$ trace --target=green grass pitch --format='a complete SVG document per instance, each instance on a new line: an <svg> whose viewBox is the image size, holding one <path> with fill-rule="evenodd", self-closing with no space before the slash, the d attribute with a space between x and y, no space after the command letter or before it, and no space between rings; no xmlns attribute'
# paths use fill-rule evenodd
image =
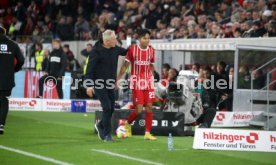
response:
<svg viewBox="0 0 276 165"><path fill-rule="evenodd" d="M8 117L5 135L0 136L0 145L24 151L29 152L72 164L89 165L132 165L145 164L138 161L123 158L104 154L93 150L103 150L131 157L150 161L166 165L217 165L263 165L276 164L276 153L249 152L229 151L218 151L196 150L192 149L193 137L174 137L175 150L172 152L167 151L167 137L158 137L158 141L144 141L142 136L135 136L131 138L124 139L120 139L115 143L106 143L99 141L97 135L93 133L94 129L92 126L94 123L94 113L87 113L87 116L82 113L48 112L21 112L11 111ZM23 164L32 165L52 164L49 162L6 150L0 149L0 165L19 165Z"/></svg>

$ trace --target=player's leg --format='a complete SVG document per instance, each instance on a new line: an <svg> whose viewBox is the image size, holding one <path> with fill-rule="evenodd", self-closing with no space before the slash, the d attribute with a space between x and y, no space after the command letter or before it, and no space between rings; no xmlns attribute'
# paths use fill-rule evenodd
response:
<svg viewBox="0 0 276 165"><path fill-rule="evenodd" d="M135 105L135 110L131 112L128 118L127 122L130 124L134 121L137 117L138 116L142 113L143 107L143 105L142 104L139 104Z"/></svg>
<svg viewBox="0 0 276 165"><path fill-rule="evenodd" d="M152 110L152 105L151 103L147 103L145 107L146 111L145 116L145 122L146 120L145 127L146 127L145 130L146 133L150 133L152 126L153 113Z"/></svg>
<svg viewBox="0 0 276 165"><path fill-rule="evenodd" d="M145 134L144 139L147 140L158 140L155 137L150 134L150 133L152 126L153 115L152 108L152 103L155 102L155 95L153 90L146 90L148 91L144 91L144 96L146 104L145 105L146 112L145 119L146 122L145 127L146 127L145 130Z"/></svg>
<svg viewBox="0 0 276 165"><path fill-rule="evenodd" d="M131 112L128 118L128 119L125 124L126 133L128 137L131 137L132 135L131 124L137 117L138 116L142 113L144 101L143 95L142 91L138 90L132 90L133 98L133 103L135 107L135 110Z"/></svg>
<svg viewBox="0 0 276 165"><path fill-rule="evenodd" d="M132 123L137 117L138 116L142 113L143 107L143 105L142 104L138 104L136 105L135 106L135 110L131 112L131 113L128 118L128 119L125 124L125 126L127 137L131 137L132 136L132 132L131 125Z"/></svg>

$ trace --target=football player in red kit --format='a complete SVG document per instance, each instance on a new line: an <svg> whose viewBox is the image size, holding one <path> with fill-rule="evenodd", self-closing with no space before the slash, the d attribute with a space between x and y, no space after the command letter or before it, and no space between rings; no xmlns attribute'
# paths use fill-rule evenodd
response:
<svg viewBox="0 0 276 165"><path fill-rule="evenodd" d="M117 77L117 81L119 81L123 75L130 64L131 64L130 89L132 89L133 99L133 103L135 107L135 111L131 112L125 124L125 127L128 138L132 135L131 130L131 124L142 111L144 107L146 111L145 120L146 122L145 127L145 133L144 140L156 140L156 138L150 134L152 123L153 116L152 109L152 103L155 102L154 83L153 73L154 69L153 65L155 56L154 49L149 45L150 37L150 32L146 29L141 29L138 33L138 41L140 42L129 47L124 63Z"/></svg>

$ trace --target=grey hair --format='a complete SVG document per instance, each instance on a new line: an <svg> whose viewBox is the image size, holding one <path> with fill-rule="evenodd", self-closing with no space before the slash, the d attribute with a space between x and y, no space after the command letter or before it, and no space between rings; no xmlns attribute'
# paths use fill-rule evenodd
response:
<svg viewBox="0 0 276 165"><path fill-rule="evenodd" d="M102 33L102 37L103 41L110 40L113 34L115 35L115 31L107 29L108 30L106 30Z"/></svg>

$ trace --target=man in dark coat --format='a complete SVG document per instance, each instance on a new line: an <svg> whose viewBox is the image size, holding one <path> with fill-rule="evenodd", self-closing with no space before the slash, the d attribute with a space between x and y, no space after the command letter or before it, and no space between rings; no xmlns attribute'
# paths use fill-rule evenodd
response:
<svg viewBox="0 0 276 165"><path fill-rule="evenodd" d="M14 77L15 72L18 72L22 67L24 63L24 58L21 52L19 47L15 42L11 40L6 37L6 30L2 27L0 25L0 72L1 70L0 79L0 135L4 133L4 127L9 108L9 104L8 99L7 97L11 95L12 88L15 86Z"/></svg>
<svg viewBox="0 0 276 165"><path fill-rule="evenodd" d="M115 108L115 83L117 71L118 59L119 55L125 55L127 51L126 49L117 46L117 41L115 33L113 30L106 30L102 35L102 41L98 41L94 46L90 55L85 78L85 81L90 80L94 81L93 87L87 87L87 96L92 97L95 93L99 100L100 100L103 111L102 117L99 123L94 126L98 132L99 139L109 142L113 141L111 134L111 118Z"/></svg>
<svg viewBox="0 0 276 165"><path fill-rule="evenodd" d="M61 41L56 39L52 41L53 50L50 54L48 64L46 68L45 75L40 78L39 81L39 97L42 98L44 85L46 82L47 81L51 79L51 80L54 84L56 87L59 99L63 99L62 80L63 76L65 75L65 71L67 62L66 56L61 47Z"/></svg>

